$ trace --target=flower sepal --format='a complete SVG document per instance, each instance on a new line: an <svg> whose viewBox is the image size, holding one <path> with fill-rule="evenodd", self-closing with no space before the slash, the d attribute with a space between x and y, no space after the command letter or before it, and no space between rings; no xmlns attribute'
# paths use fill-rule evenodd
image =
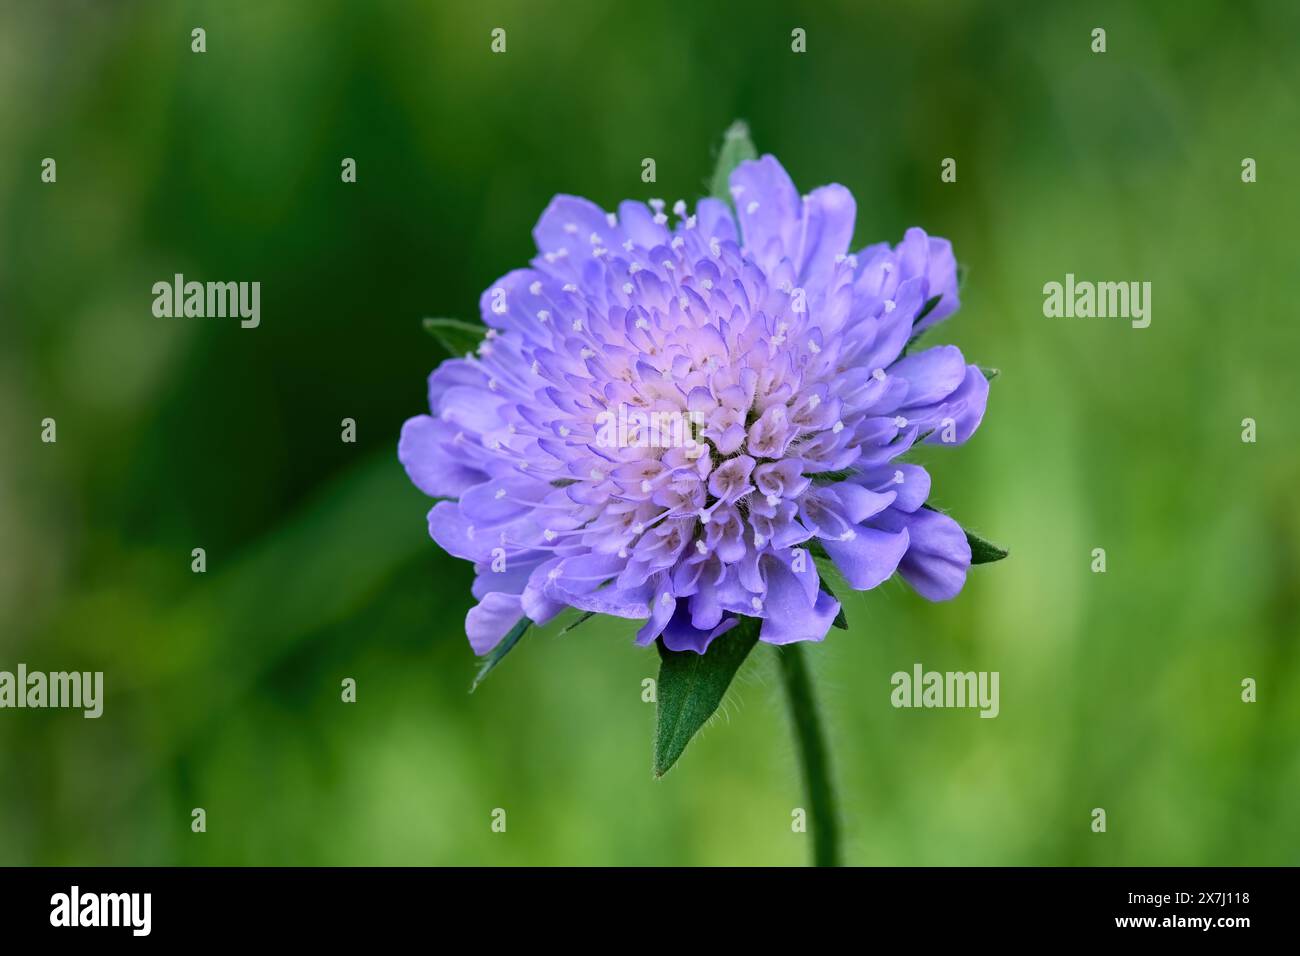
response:
<svg viewBox="0 0 1300 956"><path fill-rule="evenodd" d="M713 639L702 654L690 649L677 651L668 650L662 638L656 641L661 661L656 690L657 705L653 771L656 778L661 777L671 769L692 739L716 711L735 675L758 641L762 620L745 616L733 618L736 623L726 632Z"/></svg>

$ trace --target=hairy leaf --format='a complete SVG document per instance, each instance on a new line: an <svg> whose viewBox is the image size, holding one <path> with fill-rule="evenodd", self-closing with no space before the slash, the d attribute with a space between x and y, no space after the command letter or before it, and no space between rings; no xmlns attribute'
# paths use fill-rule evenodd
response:
<svg viewBox="0 0 1300 956"><path fill-rule="evenodd" d="M518 643L532 623L527 617L522 617L512 628L497 646L486 656L482 660L482 665L471 686L469 693L473 693L485 678Z"/></svg>
<svg viewBox="0 0 1300 956"><path fill-rule="evenodd" d="M1009 553L1008 550L984 539L970 531L965 531L966 537L971 549L972 556L971 561L972 565L996 562L1007 557Z"/></svg>
<svg viewBox="0 0 1300 956"><path fill-rule="evenodd" d="M657 687L657 723L654 750L654 775L661 778L674 765L690 741L716 710L737 671L757 642L762 622L758 618L742 617L736 626L713 641L704 655L689 651L676 652L668 650L658 641L661 663Z"/></svg>
<svg viewBox="0 0 1300 956"><path fill-rule="evenodd" d="M729 189L729 177L733 170L743 161L757 158L757 152L751 139L747 123L738 119L726 130L710 185L711 197L731 203L732 199Z"/></svg>
<svg viewBox="0 0 1300 956"><path fill-rule="evenodd" d="M586 611L573 621L567 625L560 631L558 636L563 636L581 625L596 615L596 612L590 611Z"/></svg>
<svg viewBox="0 0 1300 956"><path fill-rule="evenodd" d="M423 328L453 357L462 357L467 354L475 352L487 333L487 327L482 324L447 318L424 318Z"/></svg>

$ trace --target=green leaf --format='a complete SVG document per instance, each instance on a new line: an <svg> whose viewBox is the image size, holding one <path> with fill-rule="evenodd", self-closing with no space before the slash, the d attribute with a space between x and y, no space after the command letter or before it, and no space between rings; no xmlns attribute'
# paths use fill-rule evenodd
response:
<svg viewBox="0 0 1300 956"><path fill-rule="evenodd" d="M940 302L942 295L931 296L924 304L922 308L913 321L914 325L918 324L928 316Z"/></svg>
<svg viewBox="0 0 1300 956"><path fill-rule="evenodd" d="M596 612L590 611L586 611L573 621L562 629L557 636L563 636L581 625L596 615Z"/></svg>
<svg viewBox="0 0 1300 956"><path fill-rule="evenodd" d="M654 750L654 775L661 778L674 765L690 741L716 710L737 671L758 640L762 619L741 617L739 624L713 641L704 655L689 651L676 652L667 650L661 641L657 642L662 659L657 686L657 723Z"/></svg>
<svg viewBox="0 0 1300 956"><path fill-rule="evenodd" d="M731 203L732 199L729 189L729 178L732 172L742 161L757 159L757 151L751 139L747 124L741 120L737 120L726 130L710 185L710 194L714 198Z"/></svg>
<svg viewBox="0 0 1300 956"><path fill-rule="evenodd" d="M840 608L831 625L842 630L848 630L847 619L841 602ZM833 599L839 601L838 597L823 577L820 581L820 589Z"/></svg>
<svg viewBox="0 0 1300 956"><path fill-rule="evenodd" d="M479 685L500 662L518 643L532 623L527 617L522 617L512 628L497 646L482 661L482 665L471 686L470 693L474 692Z"/></svg>
<svg viewBox="0 0 1300 956"><path fill-rule="evenodd" d="M836 588L853 590L818 540L813 539L799 546L811 554L818 572L820 589L832 598L838 601L838 595L831 582L835 582ZM838 629L849 630L843 602L840 602L842 606L831 624Z"/></svg>
<svg viewBox="0 0 1300 956"><path fill-rule="evenodd" d="M914 326L920 323L937 305L941 299L942 295L935 295L925 302L913 321ZM916 344L930 329L924 329L911 336L901 352L900 357L908 355Z"/></svg>
<svg viewBox="0 0 1300 956"><path fill-rule="evenodd" d="M830 485L839 483L847 480L857 473L855 469L842 469L837 471L831 471L812 473L808 473L808 476L813 483L817 485Z"/></svg>
<svg viewBox="0 0 1300 956"><path fill-rule="evenodd" d="M970 546L972 556L971 561L972 565L996 562L1007 557L1009 553L1008 550L990 542L971 532L965 531L966 537Z"/></svg>
<svg viewBox="0 0 1300 956"><path fill-rule="evenodd" d="M469 353L475 352L487 333L487 327L482 324L447 318L424 318L423 328L453 357L462 357Z"/></svg>

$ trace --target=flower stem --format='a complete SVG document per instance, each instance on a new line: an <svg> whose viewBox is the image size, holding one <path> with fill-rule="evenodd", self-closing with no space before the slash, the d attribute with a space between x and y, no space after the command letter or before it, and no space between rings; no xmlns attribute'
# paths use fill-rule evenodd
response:
<svg viewBox="0 0 1300 956"><path fill-rule="evenodd" d="M829 757L812 687L802 643L791 643L779 649L778 657L801 763L808 803L808 815L813 844L813 866L839 866L839 828L830 776Z"/></svg>

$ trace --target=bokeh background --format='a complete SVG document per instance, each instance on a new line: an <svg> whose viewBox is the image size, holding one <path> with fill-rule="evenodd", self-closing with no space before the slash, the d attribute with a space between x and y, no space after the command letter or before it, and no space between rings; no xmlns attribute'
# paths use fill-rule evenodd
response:
<svg viewBox="0 0 1300 956"><path fill-rule="evenodd" d="M1293 3L819 3L391 2L27 3L0 2L0 668L104 670L107 708L97 722L68 711L0 711L0 864L802 864L809 846L789 825L803 799L770 648L757 649L714 723L661 782L649 773L654 709L640 695L658 660L617 621L533 633L471 698L474 661L462 633L471 573L426 538L426 499L407 482L394 454L401 422L424 409L426 375L442 356L419 326L423 315L474 316L481 289L531 256L530 227L555 192L597 200L701 195L723 130L740 116L804 189L838 180L858 197L857 244L897 238L913 223L951 239L966 270L962 309L935 336L1001 371L981 433L966 447L927 454L938 503L1013 552L1009 561L976 570L958 601L932 606L896 582L846 602L852 628L810 651L830 730L852 864L1294 864L1300 861L1300 462L1296 226L1300 219L1300 7ZM1001 672L1001 716L891 708L889 675L913 666ZM262 325L153 317L151 284L174 275L262 282ZM1041 287L1070 271L1082 279L1152 281L1153 324L1044 318ZM356 158L359 182L340 183L341 158ZM39 442L43 417L57 419L58 444ZM57 158L58 184L39 182L45 156ZM1241 183L1242 157L1258 160L1258 183ZM208 833L190 832L192 807L207 809ZM342 678L357 679L358 703L340 703ZM189 52L193 27L207 29L207 54ZM1107 809L1108 833L1091 833L1091 808ZM190 573L193 547L207 549L208 573ZM958 182L940 183L942 158L958 160ZM358 421L358 443L340 442L342 418ZM1242 678L1258 680L1258 703L1240 701ZM508 53L488 51L496 26L507 29ZM656 158L658 183L641 183L642 158ZM1108 30L1108 53L1089 50L1095 26ZM807 30L807 54L791 53L792 28ZM488 827L495 807L508 810L505 835ZM1258 442L1241 442L1244 417L1258 421ZM1107 549L1107 573L1090 572L1095 547Z"/></svg>

